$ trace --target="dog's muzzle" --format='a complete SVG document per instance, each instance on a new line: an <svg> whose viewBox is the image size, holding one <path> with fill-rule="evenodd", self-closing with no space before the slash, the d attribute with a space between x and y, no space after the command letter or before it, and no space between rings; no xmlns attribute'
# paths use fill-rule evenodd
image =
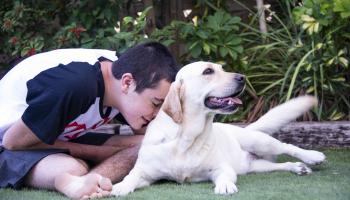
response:
<svg viewBox="0 0 350 200"><path fill-rule="evenodd" d="M239 74L235 74L234 81L237 86L234 93L228 96L222 97L210 96L206 98L204 103L207 108L215 110L220 110L226 112L232 112L236 110L240 106L242 106L242 101L238 98L243 92L243 91L245 87L245 78L244 76Z"/></svg>

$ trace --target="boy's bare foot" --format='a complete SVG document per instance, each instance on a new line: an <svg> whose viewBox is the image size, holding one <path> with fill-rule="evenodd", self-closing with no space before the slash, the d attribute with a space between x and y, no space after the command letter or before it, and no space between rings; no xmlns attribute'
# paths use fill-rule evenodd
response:
<svg viewBox="0 0 350 200"><path fill-rule="evenodd" d="M105 178L98 174L89 174L80 177L71 175L71 174L66 173L56 178L55 182L55 186L58 191L64 194L68 197L74 199L82 199L99 198L104 197L109 195L112 188L112 184L109 178Z"/></svg>

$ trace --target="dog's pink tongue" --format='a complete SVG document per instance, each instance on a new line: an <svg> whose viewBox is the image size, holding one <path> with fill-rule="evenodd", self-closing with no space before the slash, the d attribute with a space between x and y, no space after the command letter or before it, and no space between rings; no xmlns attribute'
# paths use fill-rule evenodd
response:
<svg viewBox="0 0 350 200"><path fill-rule="evenodd" d="M241 100L240 99L236 97L232 97L230 100L231 101L235 104L240 105L242 105L243 104Z"/></svg>
<svg viewBox="0 0 350 200"><path fill-rule="evenodd" d="M215 97L210 97L209 99L212 103L217 104L224 104L233 105L233 104L237 105L241 105L243 104L241 100L239 98L235 97L227 97L223 98Z"/></svg>

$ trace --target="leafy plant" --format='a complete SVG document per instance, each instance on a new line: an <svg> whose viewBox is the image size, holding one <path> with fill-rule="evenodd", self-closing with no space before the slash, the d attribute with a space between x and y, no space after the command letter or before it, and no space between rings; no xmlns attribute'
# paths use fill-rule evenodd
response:
<svg viewBox="0 0 350 200"><path fill-rule="evenodd" d="M108 41L110 42L113 49L117 49L120 54L129 48L139 43L147 41L149 37L146 33L145 31L147 19L146 18L147 14L152 7L147 7L144 11L140 13L138 17L134 18L129 16L123 18L122 23L116 27L116 33L112 36L108 37Z"/></svg>
<svg viewBox="0 0 350 200"><path fill-rule="evenodd" d="M233 17L229 14L221 10L212 15L208 16L202 20L196 21L195 19L194 23L179 23L179 25L183 25L180 29L180 35L181 39L185 40L187 47L190 52L192 57L197 58L201 55L210 58L227 58L226 56L234 60L236 60L239 54L243 53L243 48L241 44L242 39L238 35L237 33L239 29L238 24L240 21L240 17Z"/></svg>
<svg viewBox="0 0 350 200"><path fill-rule="evenodd" d="M200 59L205 60L209 60L224 64L224 66L230 70L232 70L233 64L238 62L238 58L243 52L242 38L239 35L239 26L240 18L231 16L231 15L223 10L218 10L211 15L204 16L201 20L197 15L190 22L180 21L174 21L168 26L163 29L165 30L158 30L151 36L158 40L163 41L167 44L172 44L178 39L185 45L185 50L182 56L182 62L186 63L187 62ZM177 32L178 38L173 37Z"/></svg>
<svg viewBox="0 0 350 200"><path fill-rule="evenodd" d="M253 26L244 25L249 31L245 33L246 44L251 47L246 47L246 54L249 68L246 72L251 83L250 88L252 96L261 102L261 98L265 100L259 105L261 109L266 110L277 103L287 100L294 96L302 94L311 94L316 96L319 100L319 106L314 109L315 117L308 116L309 119L315 118L318 120L336 120L343 119L349 115L349 96L350 92L348 63L349 61L349 46L350 42L347 36L349 31L350 25L349 20L340 16L339 13L334 12L334 5L333 1L321 0L305 0L301 5L297 6L296 2L287 1L281 2L282 9L287 10L288 14L283 19L270 10L266 10L272 14L274 21L269 27L269 33L262 36L266 39L256 40L263 35ZM257 116L263 113L256 109Z"/></svg>
<svg viewBox="0 0 350 200"><path fill-rule="evenodd" d="M313 116L309 113L302 118L306 120L333 120L350 119L350 87L349 82L350 78L348 66L350 57L349 53L350 39L349 41L350 22L347 16L347 1L307 0L302 2L289 0L283 0L273 11L266 5L265 12L272 17L272 21L268 23L268 34L260 33L258 21L258 13L247 8L251 13L251 20L247 23L240 23L242 32L239 37L243 37L244 51L240 61L243 66L243 73L247 75L247 95L242 96L248 104L237 114L217 117L219 120L227 122L244 119L248 122L254 121L260 116L271 108L295 96L309 94L316 96L320 102L313 112ZM243 6L240 2L235 1Z"/></svg>
<svg viewBox="0 0 350 200"><path fill-rule="evenodd" d="M44 26L43 20L34 21L25 19L32 19L34 18L39 19L44 17L47 12L36 10L26 6L22 3L18 1L15 1L11 10L7 11L2 11L3 20L2 21L1 31L8 34L1 38L4 46L2 50L9 51L10 55L28 56L33 54L43 48L43 39L42 35L37 34L33 31L27 32L23 30L38 28L37 27ZM5 1L3 6L10 6L10 3Z"/></svg>
<svg viewBox="0 0 350 200"><path fill-rule="evenodd" d="M0 67L6 65L11 60L43 51L57 48L76 47L113 49L121 53L131 46L144 41L153 40L159 41L166 45L172 45L176 44L183 48L180 63L184 64L196 60L206 60L223 64L226 70L245 74L247 78L247 94L243 96L244 102L248 102L239 113L223 117L219 115L218 120L227 122L238 121L253 121L272 107L293 97L303 94L313 94L319 99L319 106L303 118L310 120L350 120L350 73L349 69L350 51L350 0L282 0L270 7L266 5L265 12L269 15L268 28L268 33L260 33L258 26L258 13L248 8L238 0L234 1L247 9L250 13L248 22L241 22L240 18L231 15L227 9L227 0L197 0L196 8L201 7L205 11L200 15L196 16L190 21L172 21L169 25L150 34L145 31L147 21L146 16L151 8L147 8L137 17L128 16L118 21L118 12L120 8L120 2L115 0L87 1L88 0L75 1L71 0L46 2L37 0L27 1L14 0L16 1L3 0L0 6L1 42L3 46L0 50L0 55L6 55L10 58L4 63L0 63Z"/></svg>
<svg viewBox="0 0 350 200"><path fill-rule="evenodd" d="M320 106L316 113L318 119L324 118L332 120L337 120L347 115L339 105L343 104L345 109L350 110L349 98L350 86L346 76L348 71L349 63L349 49L350 41L347 36L350 30L349 14L350 10L349 2L345 0L330 1L326 0L304 0L302 5L294 8L293 13L295 18L296 24L301 26L302 30L307 30L307 34L300 35L301 46L296 48L295 51L306 52L305 59L299 62L299 68L301 68L302 72L295 70L292 82L299 73L304 73L308 75L303 75L303 82L308 83L306 92L312 93L320 99ZM287 94L287 100L291 95L293 84L292 83ZM338 102L338 106L334 107L333 101ZM327 116L320 116L326 112Z"/></svg>
<svg viewBox="0 0 350 200"><path fill-rule="evenodd" d="M113 28L117 22L119 5L116 0L86 1L72 1L68 0L62 1L52 1L48 3L44 1L35 0L31 1L23 1L17 0L15 1L3 0L0 6L0 21L1 27L0 32L1 34L0 41L3 45L0 54L8 56L6 63L0 63L0 66L7 67L8 62L22 57L26 57L39 52L58 48L75 47L98 48L110 48L110 43L107 39L108 36L112 36L115 32ZM93 10L87 13L86 10Z"/></svg>

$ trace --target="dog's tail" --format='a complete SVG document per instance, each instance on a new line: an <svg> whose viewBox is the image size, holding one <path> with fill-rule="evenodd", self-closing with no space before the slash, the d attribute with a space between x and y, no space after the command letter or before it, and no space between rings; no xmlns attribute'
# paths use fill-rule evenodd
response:
<svg viewBox="0 0 350 200"><path fill-rule="evenodd" d="M312 107L317 104L317 99L312 96L300 96L278 106L272 109L255 122L251 124L246 127L247 129L261 131L266 133L271 134L278 130L285 125L294 120L301 115L307 111Z"/></svg>

